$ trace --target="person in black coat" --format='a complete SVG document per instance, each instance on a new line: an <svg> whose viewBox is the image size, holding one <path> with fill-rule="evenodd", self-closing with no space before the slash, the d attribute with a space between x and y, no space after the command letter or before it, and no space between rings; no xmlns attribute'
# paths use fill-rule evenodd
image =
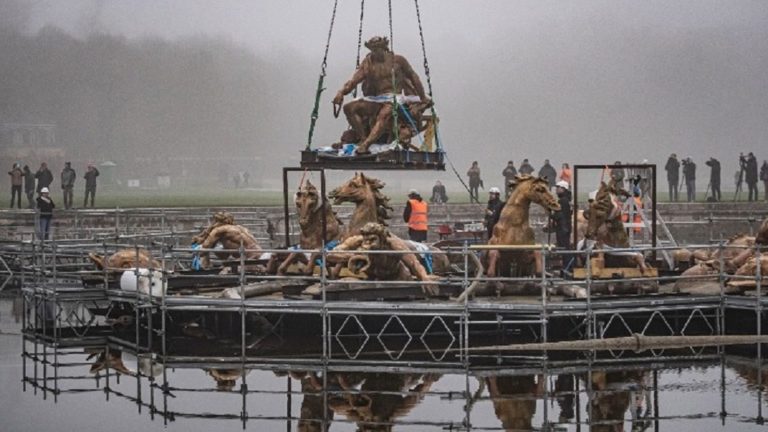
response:
<svg viewBox="0 0 768 432"><path fill-rule="evenodd" d="M680 164L677 158L675 153L671 154L666 163L665 168L667 172L667 177L669 189L669 201L678 201L678 194L679 172Z"/></svg>
<svg viewBox="0 0 768 432"><path fill-rule="evenodd" d="M28 208L33 209L35 208L35 203L34 194L36 190L35 181L36 183L35 175L31 171L28 165L25 165L23 169L24 177L24 188L28 203Z"/></svg>
<svg viewBox="0 0 768 432"><path fill-rule="evenodd" d="M757 161L753 153L749 152L746 160L745 173L745 178L748 188L748 201L754 201L758 199L758 191L757 187L758 179L758 168Z"/></svg>
<svg viewBox="0 0 768 432"><path fill-rule="evenodd" d="M43 187L40 191L40 195L37 199L37 207L39 214L38 237L43 240L48 240L53 212L55 205L49 194L49 190L47 187Z"/></svg>
<svg viewBox="0 0 768 432"><path fill-rule="evenodd" d="M709 161L704 162L711 168L710 175L710 185L712 193L712 199L715 201L721 201L721 193L720 189L721 177L721 167L720 162L716 159L712 157Z"/></svg>
<svg viewBox="0 0 768 432"><path fill-rule="evenodd" d="M36 189L38 193L44 188L49 188L53 180L52 172L48 168L47 163L43 162L38 170L35 174L35 178L37 179L37 187Z"/></svg>
<svg viewBox="0 0 768 432"><path fill-rule="evenodd" d="M560 206L560 210L553 212L551 216L551 226L554 230L556 235L556 244L558 248L571 249L572 218L571 205L571 197L570 186L568 182L562 180L557 182L556 187L556 192Z"/></svg>
<svg viewBox="0 0 768 432"><path fill-rule="evenodd" d="M544 159L544 164L541 168L538 173L540 178L546 178L550 189L554 188L557 178L557 173L554 167L550 163L548 159Z"/></svg>
<svg viewBox="0 0 768 432"><path fill-rule="evenodd" d="M488 239L491 239L493 235L493 228L499 220L501 212L504 206L505 202L500 199L501 190L496 187L491 187L489 190L489 198L485 213L485 221L488 237Z"/></svg>
<svg viewBox="0 0 768 432"><path fill-rule="evenodd" d="M768 161L766 160L765 159L761 167L760 174L760 179L763 181L764 185L764 198L767 202L768 200Z"/></svg>
<svg viewBox="0 0 768 432"><path fill-rule="evenodd" d="M683 175L685 180L687 196L687 201L690 202L695 201L696 197L696 187L695 183L696 179L696 165L689 156L683 162Z"/></svg>

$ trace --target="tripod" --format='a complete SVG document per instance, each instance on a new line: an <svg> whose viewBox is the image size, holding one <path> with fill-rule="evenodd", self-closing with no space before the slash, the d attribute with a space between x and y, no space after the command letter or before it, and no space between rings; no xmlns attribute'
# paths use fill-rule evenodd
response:
<svg viewBox="0 0 768 432"><path fill-rule="evenodd" d="M739 200L741 191L742 191L742 186L744 174L744 165L740 163L740 169L737 181L735 194L734 195L733 201L735 201Z"/></svg>

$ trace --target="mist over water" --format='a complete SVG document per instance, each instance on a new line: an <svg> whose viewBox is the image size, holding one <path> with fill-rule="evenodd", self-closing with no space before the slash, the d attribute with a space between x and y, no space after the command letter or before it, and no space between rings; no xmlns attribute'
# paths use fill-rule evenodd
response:
<svg viewBox="0 0 768 432"><path fill-rule="evenodd" d="M548 157L557 169L561 162L601 164L615 161L663 163L670 152L692 157L698 166L697 178L702 191L710 173L703 161L714 156L723 162L723 189L731 189L739 151L754 151L760 162L768 157L764 144L768 141L768 91L763 80L768 63L768 4L760 1L590 1L570 3L551 1L454 1L423 0L419 3L434 96L441 119L441 138L451 160L463 177L472 160L479 160L486 186L499 185L506 160L529 159L537 170ZM252 183L270 188L279 187L280 166L298 166L299 150L304 148L333 5L331 1L252 2L248 1L210 1L6 0L0 3L0 123L53 123L57 126L56 143L67 155L51 163L54 174L60 173L64 157L82 168L89 161L115 160L121 177L169 174L181 184L215 183L222 172L249 170ZM334 143L346 126L345 119L332 117L330 99L352 72L356 61L360 3L340 1L329 51L328 65L313 146ZM426 84L418 25L413 2L393 2L394 49L408 58ZM440 178L451 191L461 187L451 171L443 173L376 173L394 188L426 188ZM366 2L362 38L390 33L386 2ZM12 156L3 155L2 166L10 166ZM40 161L29 160L33 170Z"/></svg>

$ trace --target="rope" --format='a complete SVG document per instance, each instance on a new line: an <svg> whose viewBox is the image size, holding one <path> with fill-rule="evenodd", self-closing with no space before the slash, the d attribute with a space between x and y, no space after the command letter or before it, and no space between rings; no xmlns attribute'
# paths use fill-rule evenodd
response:
<svg viewBox="0 0 768 432"><path fill-rule="evenodd" d="M327 38L324 55L321 67L321 73L317 85L315 102L311 116L311 121L308 136L308 140L306 150L311 148L313 134L316 123L319 116L319 102L321 95L324 90L323 85L324 79L326 75L327 61L331 37L334 25L337 10L338 0L334 0L334 4L329 28Z"/></svg>
<svg viewBox="0 0 768 432"><path fill-rule="evenodd" d="M361 0L360 13L360 17L358 35L357 53L356 64L356 71L360 65L360 57L362 41L362 34L364 18L364 14L365 0ZM357 86L355 86L352 93L352 97L355 98L357 95Z"/></svg>
<svg viewBox="0 0 768 432"><path fill-rule="evenodd" d="M438 151L441 147L441 143L438 137L437 129L438 127L437 122L437 118L433 96L433 92L432 88L430 70L426 53L423 31L418 0L414 0L418 25L423 58L424 71L427 82L428 94L433 103L430 109L431 115L434 120L435 134L435 146Z"/></svg>
<svg viewBox="0 0 768 432"><path fill-rule="evenodd" d="M451 168L455 174L457 178L467 192L471 194L471 192L467 184L465 183L452 162L448 157L447 153L444 153L445 158L448 162ZM479 203L475 203L478 207L483 208L482 207ZM470 199L470 204L472 203Z"/></svg>

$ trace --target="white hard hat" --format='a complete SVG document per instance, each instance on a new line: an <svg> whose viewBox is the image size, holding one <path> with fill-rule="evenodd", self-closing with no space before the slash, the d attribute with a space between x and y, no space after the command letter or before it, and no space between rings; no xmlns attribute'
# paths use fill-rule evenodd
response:
<svg viewBox="0 0 768 432"><path fill-rule="evenodd" d="M48 188L47 187L43 187L42 189L41 187L40 193L48 193L50 192Z"/></svg>
<svg viewBox="0 0 768 432"><path fill-rule="evenodd" d="M500 189L496 187L492 187L490 188L489 189L489 193L501 194L500 193Z"/></svg>
<svg viewBox="0 0 768 432"><path fill-rule="evenodd" d="M556 186L561 187L567 190L569 190L570 186L569 183L563 180L561 180L556 183Z"/></svg>
<svg viewBox="0 0 768 432"><path fill-rule="evenodd" d="M408 196L415 195L420 195L418 191L415 189L410 189L408 193Z"/></svg>
<svg viewBox="0 0 768 432"><path fill-rule="evenodd" d="M596 196L598 191L596 190L591 192L588 195L588 199L591 200L595 200Z"/></svg>

